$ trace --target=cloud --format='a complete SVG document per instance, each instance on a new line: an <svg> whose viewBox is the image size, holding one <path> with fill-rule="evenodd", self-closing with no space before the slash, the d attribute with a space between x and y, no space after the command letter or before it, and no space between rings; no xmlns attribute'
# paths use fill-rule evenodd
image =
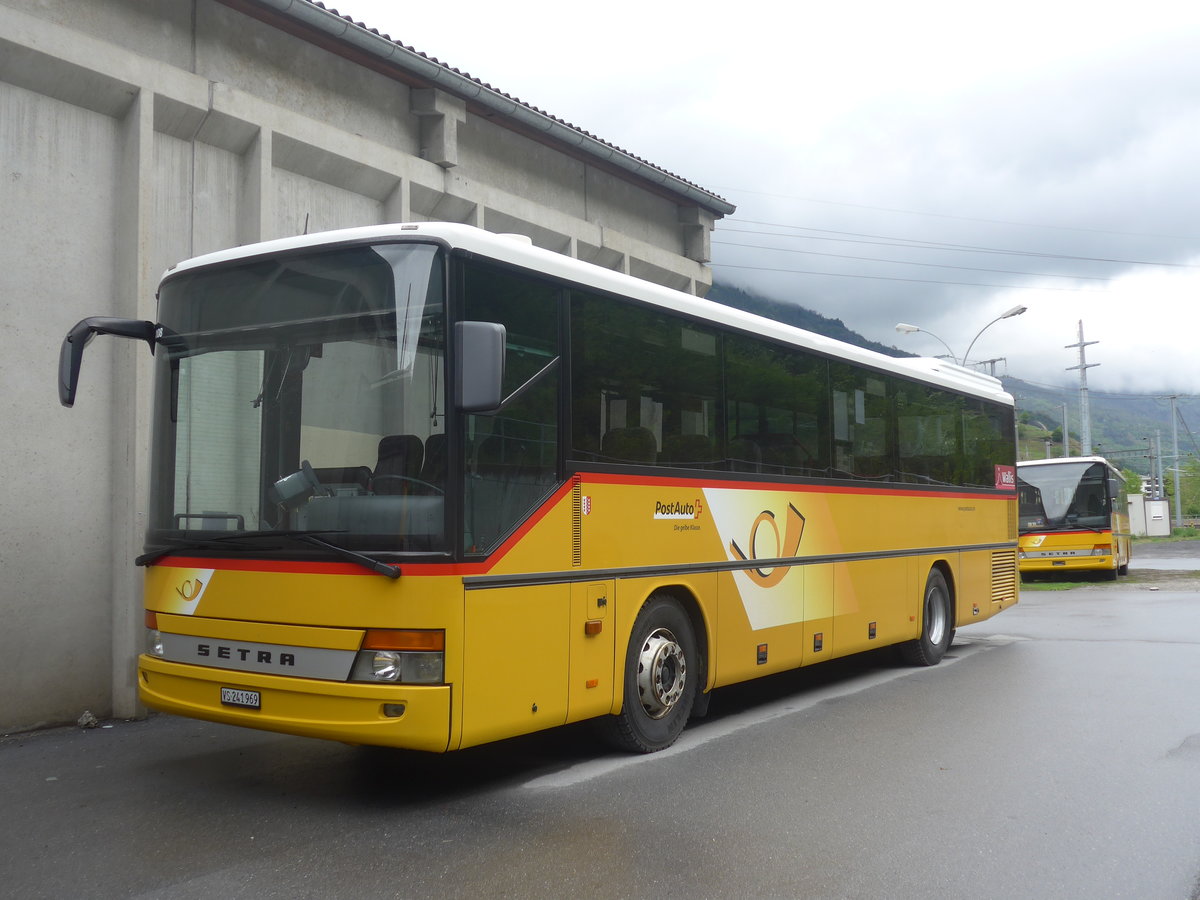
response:
<svg viewBox="0 0 1200 900"><path fill-rule="evenodd" d="M1000 7L945 2L820 4L609 4L600 8L537 2L505 7L465 0L448 19L443 8L365 0L345 0L342 11L733 201L739 212L719 224L713 243L715 277L838 317L868 337L919 352L942 352L922 335L900 336L892 328L899 319L929 328L961 353L984 323L1019 302L1030 312L990 327L971 354L1007 358L1009 373L1037 381L1067 381L1079 319L1086 325L1095 387L1200 393L1200 367L1192 363L1200 280L1200 7L1150 1L1138 5L1019 0Z"/></svg>

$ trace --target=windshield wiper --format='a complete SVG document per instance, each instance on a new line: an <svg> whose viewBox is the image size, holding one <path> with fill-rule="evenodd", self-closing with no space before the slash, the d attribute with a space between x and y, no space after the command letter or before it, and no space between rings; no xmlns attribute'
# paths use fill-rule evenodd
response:
<svg viewBox="0 0 1200 900"><path fill-rule="evenodd" d="M380 562L366 555L323 540L316 535L344 533L336 530L309 531L297 530L246 533L203 539L173 539L170 546L143 553L134 560L137 566L147 566L166 556L185 550L228 550L281 549L282 545L263 548L259 541L274 539L288 538L321 547L373 572L395 580L401 575L399 567Z"/></svg>
<svg viewBox="0 0 1200 900"><path fill-rule="evenodd" d="M314 535L331 532L301 533L291 534L297 539L327 549L336 554L373 572L394 580L399 578L401 573L398 566L389 565L357 552L322 540Z"/></svg>

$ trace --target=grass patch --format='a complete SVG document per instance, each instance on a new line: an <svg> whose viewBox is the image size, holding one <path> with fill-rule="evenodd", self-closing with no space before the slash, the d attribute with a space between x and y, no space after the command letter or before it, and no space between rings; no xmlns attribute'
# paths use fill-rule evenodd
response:
<svg viewBox="0 0 1200 900"><path fill-rule="evenodd" d="M1064 591L1088 585L1094 585L1096 581L1076 581L1044 579L1040 580L1022 580L1020 587L1020 592L1035 591Z"/></svg>
<svg viewBox="0 0 1200 900"><path fill-rule="evenodd" d="M1200 528L1190 527L1175 528L1170 536L1135 536L1130 539L1135 544L1163 543L1195 539L1200 538Z"/></svg>

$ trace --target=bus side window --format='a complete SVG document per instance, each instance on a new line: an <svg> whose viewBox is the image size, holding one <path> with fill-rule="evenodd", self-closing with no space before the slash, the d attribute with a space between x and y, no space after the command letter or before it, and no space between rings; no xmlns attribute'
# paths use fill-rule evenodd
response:
<svg viewBox="0 0 1200 900"><path fill-rule="evenodd" d="M723 467L724 458L717 452L720 385L720 342L715 331L658 310L573 291L571 298L572 366L572 458L607 463L707 469Z"/></svg>
<svg viewBox="0 0 1200 900"><path fill-rule="evenodd" d="M468 552L486 552L496 547L542 499L558 480L559 391L561 366L542 375L519 398L495 415L467 415L465 421L467 445L475 447L474 466L465 480L464 507L464 543ZM490 266L471 262L463 265L464 314L467 320L503 323L507 332L503 395L507 397L545 368L559 353L558 344L560 292L555 286Z"/></svg>
<svg viewBox="0 0 1200 900"><path fill-rule="evenodd" d="M724 338L725 401L726 467L732 471L819 477L829 473L831 440L828 401L828 365L824 360L793 350L787 351L763 340L739 335Z"/></svg>

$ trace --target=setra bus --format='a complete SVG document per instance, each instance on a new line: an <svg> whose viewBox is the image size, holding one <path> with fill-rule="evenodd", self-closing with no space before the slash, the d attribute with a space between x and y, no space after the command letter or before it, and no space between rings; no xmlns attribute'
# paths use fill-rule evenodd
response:
<svg viewBox="0 0 1200 900"><path fill-rule="evenodd" d="M74 403L84 345L97 333L148 342L156 365L149 512L144 551L146 648L138 660L139 695L146 706L176 714L293 734L441 752L591 718L616 746L644 753L668 747L719 686L892 644L916 665L936 665L960 627L1017 603L1015 441L1013 400L993 378L935 360L886 357L468 226L419 222L296 237L209 254L172 267L160 282L157 323L107 318L83 319L65 338L60 359L60 400Z"/></svg>
<svg viewBox="0 0 1200 900"><path fill-rule="evenodd" d="M1017 467L1019 507L1019 568L1022 575L1075 571L1095 572L1110 580L1127 573L1131 554L1131 534L1123 475L1103 457L1091 456L1054 458L1019 462Z"/></svg>

